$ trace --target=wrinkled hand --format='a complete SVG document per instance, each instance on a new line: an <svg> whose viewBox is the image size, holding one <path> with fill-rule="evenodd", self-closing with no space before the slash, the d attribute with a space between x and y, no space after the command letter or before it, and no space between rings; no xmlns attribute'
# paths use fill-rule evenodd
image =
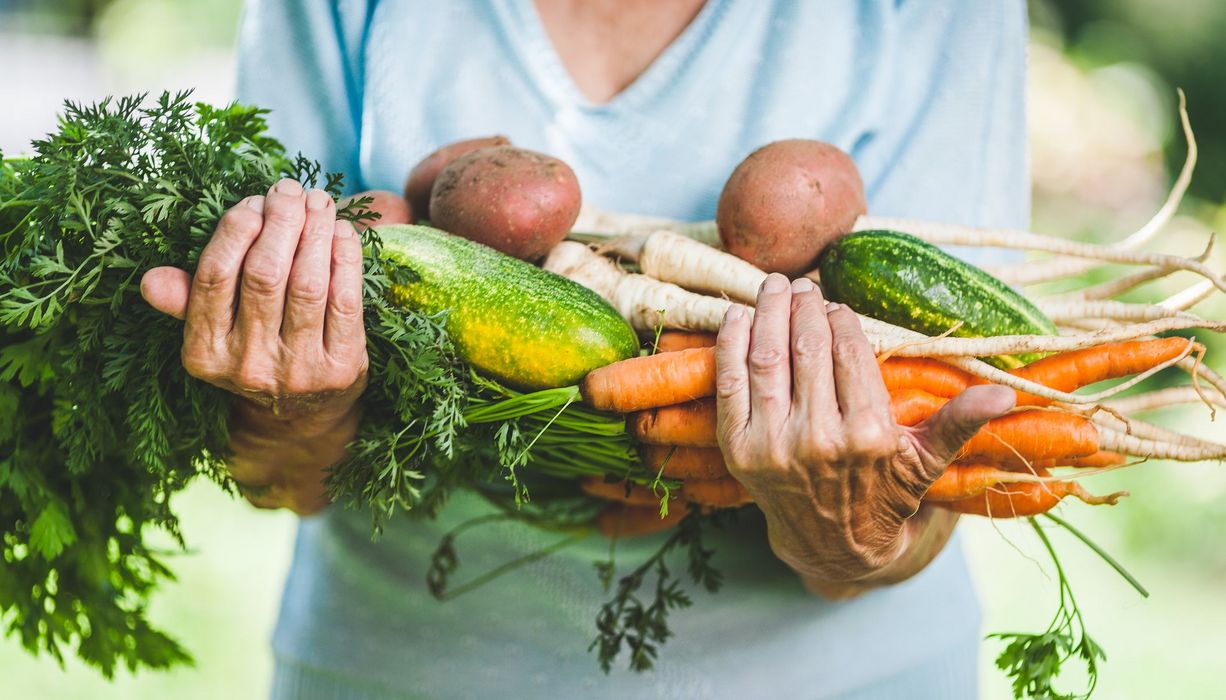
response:
<svg viewBox="0 0 1226 700"><path fill-rule="evenodd" d="M316 512L327 504L322 470L340 460L359 423L356 402L365 386L368 363L362 314L362 245L351 224L336 219L336 206L326 191L305 191L295 180L281 180L264 196L248 197L226 212L202 253L194 276L174 267L151 268L142 278L141 291L150 306L185 321L182 363L189 374L247 399L235 402L231 422L231 473L249 500L259 507L287 507L300 514Z"/></svg>
<svg viewBox="0 0 1226 700"><path fill-rule="evenodd" d="M717 398L720 446L730 472L741 482L766 515L772 550L814 589L867 580L896 566L925 536L915 516L926 488L942 473L959 449L985 422L1010 410L1015 392L1000 386L979 386L967 390L930 419L913 428L899 426L892 420L889 397L871 348L854 313L845 306L826 303L815 283L803 278L789 284L785 277L772 273L762 287L752 321L744 306L733 306L725 317L717 342ZM937 552L925 552L920 568Z"/></svg>

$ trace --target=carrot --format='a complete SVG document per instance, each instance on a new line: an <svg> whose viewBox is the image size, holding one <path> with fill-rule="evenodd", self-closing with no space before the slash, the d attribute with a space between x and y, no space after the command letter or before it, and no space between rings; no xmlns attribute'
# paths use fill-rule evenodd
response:
<svg viewBox="0 0 1226 700"><path fill-rule="evenodd" d="M593 370L581 381L580 390L584 399L591 407L601 410L625 413L681 403L715 395L715 357L713 348L693 348L685 350L627 359Z"/></svg>
<svg viewBox="0 0 1226 700"><path fill-rule="evenodd" d="M646 468L653 473L660 471L663 466L663 476L675 479L715 479L728 476L728 472L719 448L691 447L678 447L662 445L645 445L642 450L642 455Z"/></svg>
<svg viewBox="0 0 1226 700"><path fill-rule="evenodd" d="M707 398L630 414L627 418L627 431L640 442L647 444L704 447L714 447L718 445L716 433L716 405L713 399Z"/></svg>
<svg viewBox="0 0 1226 700"><path fill-rule="evenodd" d="M970 462L950 464L941 476L930 486L923 499L930 502L948 502L959 501L982 495L990 488L1003 481L1008 482L1018 476L1017 472L1004 471L994 464Z"/></svg>
<svg viewBox="0 0 1226 700"><path fill-rule="evenodd" d="M580 481L580 488L584 493L597 498L638 506L651 506L658 507L661 499L648 487L624 481L610 482L603 477L591 476Z"/></svg>
<svg viewBox="0 0 1226 700"><path fill-rule="evenodd" d="M675 527L690 511L684 503L677 503L670 505L668 514L661 518L658 508L617 503L612 503L597 514L595 522L598 531L607 538L632 537L651 534Z"/></svg>
<svg viewBox="0 0 1226 700"><path fill-rule="evenodd" d="M947 398L953 398L970 386L983 381L964 371L939 360L924 358L905 358L891 357L878 365L887 389L892 393L906 389L919 389L936 396Z"/></svg>
<svg viewBox="0 0 1226 700"><path fill-rule="evenodd" d="M1108 504L1113 505L1128 492L1118 492L1103 496L1093 496L1074 481L1053 481L1049 482L1022 482L998 485L989 489L981 495L962 500L945 502L935 501L933 505L960 513L999 518L1031 516L1041 514L1050 510L1066 496L1071 495L1090 505Z"/></svg>
<svg viewBox="0 0 1226 700"><path fill-rule="evenodd" d="M1156 339L1127 341L1060 353L1036 361L1011 371L1015 376L1027 379L1060 391L1070 392L1097 382L1141 373L1163 363L1175 359L1188 349L1189 340L1180 336ZM1019 391L1018 400L1019 405L1047 404L1046 400Z"/></svg>
<svg viewBox="0 0 1226 700"><path fill-rule="evenodd" d="M742 485L732 477L706 480L688 480L683 483L682 490L682 495L685 500L696 505L712 508L736 508L752 502L752 498Z"/></svg>
<svg viewBox="0 0 1226 700"><path fill-rule="evenodd" d="M1090 468L1098 468L1114 466L1122 464L1126 461L1125 455L1110 451L1101 450L1086 456L1073 458L1037 460L1032 462L1032 466L1038 468L1063 467Z"/></svg>
<svg viewBox="0 0 1226 700"><path fill-rule="evenodd" d="M675 330L668 330L661 333L656 344L656 352L671 352L693 348L712 347L716 344L716 334L708 332L691 332Z"/></svg>
<svg viewBox="0 0 1226 700"><path fill-rule="evenodd" d="M896 423L905 426L913 426L935 414L948 400L918 388L904 388L891 392L891 411Z"/></svg>
<svg viewBox="0 0 1226 700"><path fill-rule="evenodd" d="M960 456L988 459L1000 465L1021 466L1040 460L1065 460L1093 455L1099 448L1099 432L1092 422L1079 416L1049 411L1034 410L1010 414L991 420L967 442Z"/></svg>

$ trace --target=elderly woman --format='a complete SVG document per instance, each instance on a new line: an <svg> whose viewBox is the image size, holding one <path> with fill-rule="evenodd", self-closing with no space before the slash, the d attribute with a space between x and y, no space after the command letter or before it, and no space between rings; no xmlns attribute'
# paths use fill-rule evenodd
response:
<svg viewBox="0 0 1226 700"><path fill-rule="evenodd" d="M974 698L980 615L962 556L949 542L956 516L920 507L919 496L981 423L1011 408L1012 392L988 386L970 390L917 430L896 426L869 347L850 310L826 304L814 284L773 275L763 285L754 318L737 306L727 314L718 340L719 441L732 472L754 496L761 514L717 535L717 564L727 573L727 590L674 617L675 634L651 673L600 672L588 651L594 612L605 596L590 563L607 555L608 544L589 540L500 578L474 594L439 604L423 585L428 556L443 532L489 508L475 497L456 496L436 520L402 519L372 544L365 515L325 506L321 471L339 459L360 421L358 400L367 381L360 303L360 244L325 194L286 181L237 205L218 226L194 277L162 268L145 278L145 295L155 307L186 318L183 358L190 373L249 397L278 400L241 402L233 417L233 473L240 482L259 485L257 506L290 508L303 516L275 639L274 698L513 697L685 697ZM398 189L411 164L438 145L483 134L506 133L517 145L561 156L578 172L585 199L607 209L688 219L711 217L724 177L753 148L783 137L827 140L853 155L875 213L988 225L1023 226L1028 212L1023 99L1025 8L1018 0L867 0L831 2L776 0L509 0L437 2L422 0L253 0L247 8L241 34L239 93L242 100L272 108L271 129L292 148L321 156L326 169L344 171L352 189ZM508 523L466 533L462 553L469 570L488 568L549 541L528 526ZM618 560L631 563L659 543L649 538L619 544Z"/></svg>

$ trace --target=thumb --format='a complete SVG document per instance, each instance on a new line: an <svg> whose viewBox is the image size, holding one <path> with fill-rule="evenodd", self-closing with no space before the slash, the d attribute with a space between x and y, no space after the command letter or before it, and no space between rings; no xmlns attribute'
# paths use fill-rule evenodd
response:
<svg viewBox="0 0 1226 700"><path fill-rule="evenodd" d="M913 430L920 456L926 470L936 477L955 457L964 444L987 422L1006 413L1014 407L1017 396L1012 389L998 385L978 385L966 389Z"/></svg>
<svg viewBox="0 0 1226 700"><path fill-rule="evenodd" d="M141 295L150 306L157 310L181 320L185 320L191 284L191 275L180 269L173 267L155 267L147 271L142 277L140 285Z"/></svg>

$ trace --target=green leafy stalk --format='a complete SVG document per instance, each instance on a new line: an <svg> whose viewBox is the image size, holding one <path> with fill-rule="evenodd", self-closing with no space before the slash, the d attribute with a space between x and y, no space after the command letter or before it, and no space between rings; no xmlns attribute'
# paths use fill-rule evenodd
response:
<svg viewBox="0 0 1226 700"><path fill-rule="evenodd" d="M1032 517L1029 521L1052 560L1057 573L1059 593L1059 604L1056 615L1043 633L995 633L988 637L1006 640L1008 644L996 660L996 665L1012 679L1012 690L1016 698L1031 698L1047 700L1077 700L1091 697L1098 680L1098 663L1106 658L1104 651L1089 634L1067 577L1053 546L1037 520ZM1088 678L1087 688L1081 693L1062 693L1052 685L1067 661L1075 658L1085 665Z"/></svg>

